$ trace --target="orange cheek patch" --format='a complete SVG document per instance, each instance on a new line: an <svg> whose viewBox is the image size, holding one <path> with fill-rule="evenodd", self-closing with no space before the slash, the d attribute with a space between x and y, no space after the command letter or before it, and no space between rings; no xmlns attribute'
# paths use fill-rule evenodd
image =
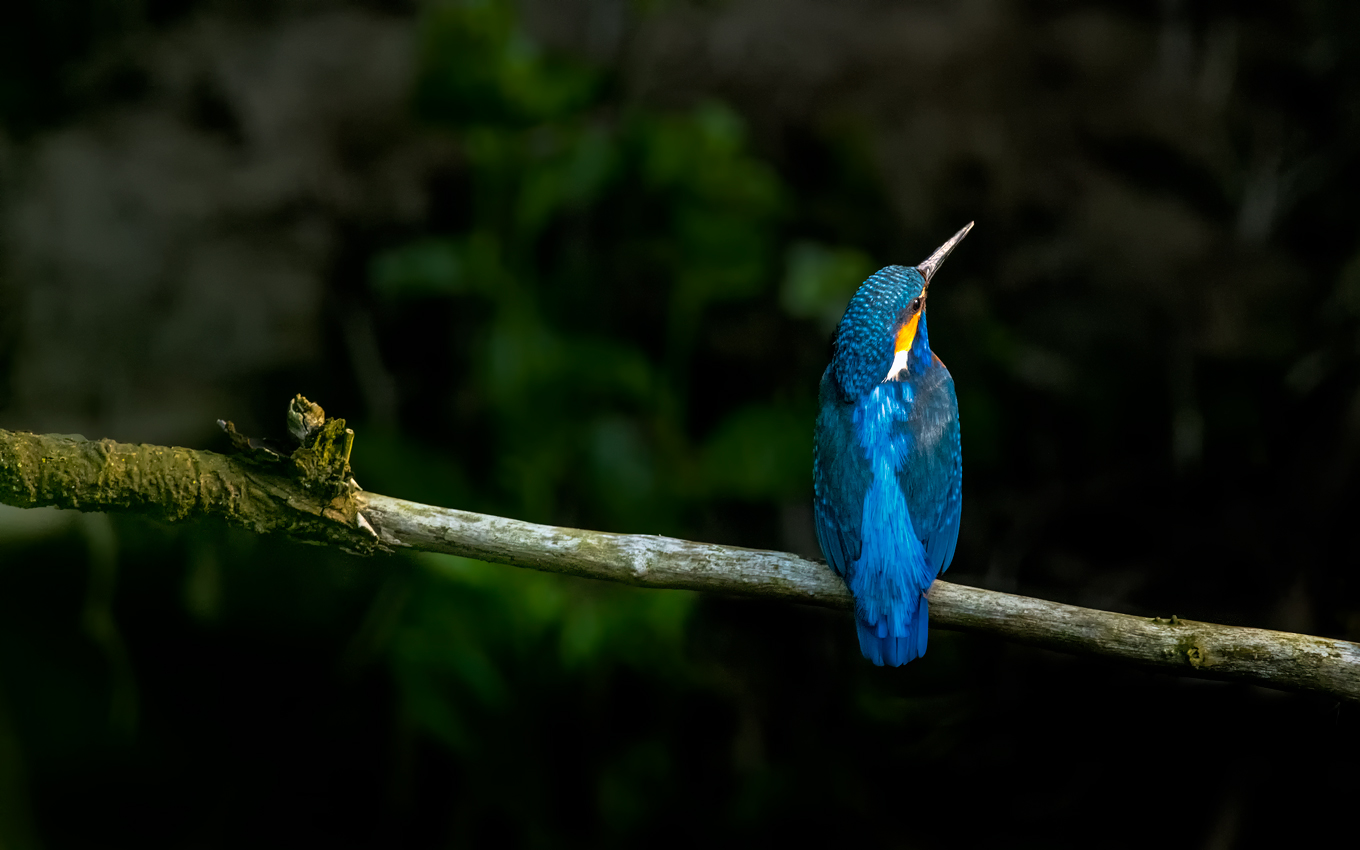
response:
<svg viewBox="0 0 1360 850"><path fill-rule="evenodd" d="M898 352L910 350L914 341L920 316L919 312L906 322L897 333L895 347L895 351Z"/></svg>

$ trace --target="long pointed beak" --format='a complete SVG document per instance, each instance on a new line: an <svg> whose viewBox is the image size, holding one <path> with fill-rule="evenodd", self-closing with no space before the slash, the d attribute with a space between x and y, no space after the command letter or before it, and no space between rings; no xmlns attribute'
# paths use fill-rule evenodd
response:
<svg viewBox="0 0 1360 850"><path fill-rule="evenodd" d="M916 267L922 275L928 287L934 275L958 243L962 241L974 226L974 222L970 222L942 245L928 258Z"/></svg>

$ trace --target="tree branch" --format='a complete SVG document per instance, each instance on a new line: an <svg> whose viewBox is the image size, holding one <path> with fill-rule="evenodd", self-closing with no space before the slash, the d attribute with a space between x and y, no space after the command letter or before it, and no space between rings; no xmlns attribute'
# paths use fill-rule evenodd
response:
<svg viewBox="0 0 1360 850"><path fill-rule="evenodd" d="M850 610L854 603L843 582L823 564L781 552L754 550L645 535L626 535L547 526L420 504L358 490L348 477L347 455L340 461L326 444L339 436L343 420L332 420L316 449L299 449L273 469L246 459L195 450L0 431L0 502L25 508L50 505L88 511L126 511L164 520L210 519L367 555L404 548L441 553L647 587L709 591ZM1178 675L1238 681L1360 702L1360 645L1335 639L1182 620L1142 618L936 581L930 592L932 626L975 632L1067 653L1116 659ZM322 467L344 471L340 483L318 484L316 458Z"/></svg>

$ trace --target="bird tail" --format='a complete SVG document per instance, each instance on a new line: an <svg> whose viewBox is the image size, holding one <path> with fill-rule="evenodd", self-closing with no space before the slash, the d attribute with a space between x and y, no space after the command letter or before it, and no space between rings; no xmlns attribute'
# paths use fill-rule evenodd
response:
<svg viewBox="0 0 1360 850"><path fill-rule="evenodd" d="M882 615L876 624L869 624L856 617L856 625L861 650L864 657L877 666L900 666L926 654L928 634L928 600L925 594L921 594L914 614L906 618L905 628L897 629L901 634L893 634L887 615Z"/></svg>

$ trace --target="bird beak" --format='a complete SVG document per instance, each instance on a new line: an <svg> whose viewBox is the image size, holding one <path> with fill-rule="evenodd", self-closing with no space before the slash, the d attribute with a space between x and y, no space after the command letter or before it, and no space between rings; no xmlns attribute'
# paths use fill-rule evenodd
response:
<svg viewBox="0 0 1360 850"><path fill-rule="evenodd" d="M958 243L962 241L974 226L974 222L970 222L936 250L931 256L917 266L918 271L923 275L927 288L934 275Z"/></svg>
<svg viewBox="0 0 1360 850"><path fill-rule="evenodd" d="M907 368L910 350L914 342L920 319L924 309L924 305L921 311L912 317L898 332L895 344L895 357L883 382L901 377L901 372ZM958 243L962 241L974 226L974 222L970 222L942 245L928 258L916 267L926 281L921 293L924 296L934 275Z"/></svg>

